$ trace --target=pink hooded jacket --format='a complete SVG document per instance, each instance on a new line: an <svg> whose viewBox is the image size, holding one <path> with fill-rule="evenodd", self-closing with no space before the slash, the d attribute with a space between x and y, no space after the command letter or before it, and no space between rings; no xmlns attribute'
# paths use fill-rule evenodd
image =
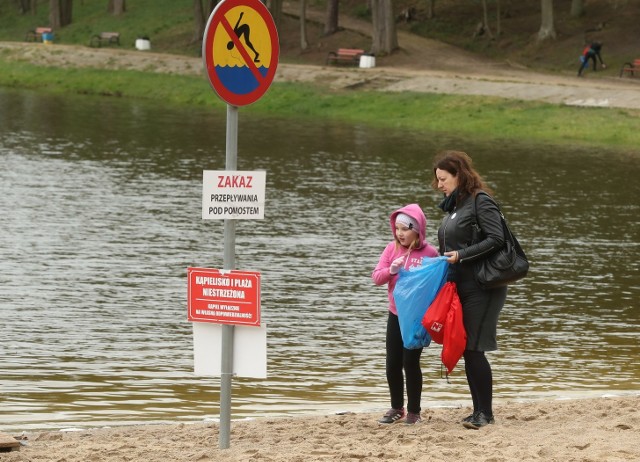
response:
<svg viewBox="0 0 640 462"><path fill-rule="evenodd" d="M416 266L421 266L423 257L436 257L439 255L437 249L426 241L426 218L422 210L418 204L409 204L393 212L390 216L390 222L392 233L394 239L386 246L381 255L379 261L372 274L373 282L377 285L381 285L388 284L389 311L397 315L397 310L393 296L393 292L398 276L390 274L390 266L394 260L403 255L409 254L405 261L404 267L408 268ZM420 239L421 245L417 248L413 249L409 252L407 248L402 247L397 241L395 237L395 218L400 212L409 215L418 222Z"/></svg>

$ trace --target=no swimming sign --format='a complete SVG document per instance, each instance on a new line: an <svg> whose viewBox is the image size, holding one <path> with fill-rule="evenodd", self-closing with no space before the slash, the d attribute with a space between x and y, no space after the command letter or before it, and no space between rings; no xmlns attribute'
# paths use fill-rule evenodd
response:
<svg viewBox="0 0 640 462"><path fill-rule="evenodd" d="M268 89L276 73L279 55L278 35L270 12L260 0L223 0L214 10L210 17L205 31L203 43L203 57L208 78L212 86L222 100L233 106L244 106L257 101Z"/></svg>

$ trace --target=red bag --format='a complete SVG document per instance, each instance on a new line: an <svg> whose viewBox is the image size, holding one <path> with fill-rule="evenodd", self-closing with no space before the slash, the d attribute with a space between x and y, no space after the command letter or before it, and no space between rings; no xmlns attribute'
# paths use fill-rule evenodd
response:
<svg viewBox="0 0 640 462"><path fill-rule="evenodd" d="M463 322L463 316L461 303L456 290L452 298L445 325L443 347L441 355L441 360L450 374L462 356L466 347L467 337Z"/></svg>
<svg viewBox="0 0 640 462"><path fill-rule="evenodd" d="M421 322L423 326L430 336L433 341L439 344L443 344L445 331L445 325L447 320L447 316L455 293L457 298L457 290L454 282L446 282L440 290L431 304L428 308Z"/></svg>

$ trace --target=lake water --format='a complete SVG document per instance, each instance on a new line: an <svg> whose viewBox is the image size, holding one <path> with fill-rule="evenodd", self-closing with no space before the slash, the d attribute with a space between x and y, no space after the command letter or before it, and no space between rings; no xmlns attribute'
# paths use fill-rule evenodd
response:
<svg viewBox="0 0 640 462"><path fill-rule="evenodd" d="M465 149L494 189L533 266L529 278L511 287L499 328L499 351L491 354L496 401L564 398L639 392L640 194L640 151L628 154L589 148L531 147L503 141L468 143L452 135L398 132L323 121L285 120L253 116L239 109L238 170L267 170L266 219L238 221L236 231L236 269L262 273L262 320L268 324L268 379L237 378L233 382L232 417L239 418L386 409L388 398L384 369L384 334L386 318L386 288L373 286L369 276L391 234L387 219L391 211L409 202L420 202L428 217L428 236L433 243L442 214L436 207L441 197L429 188L431 159L438 149ZM224 170L226 111L170 110L158 104L0 90L0 431L213 419L219 416L219 379L193 375L193 331L186 314L186 267L219 268L223 267L223 222L201 219L202 170ZM447 382L441 375L438 344L423 353L424 384L423 407L471 405L461 363Z"/></svg>

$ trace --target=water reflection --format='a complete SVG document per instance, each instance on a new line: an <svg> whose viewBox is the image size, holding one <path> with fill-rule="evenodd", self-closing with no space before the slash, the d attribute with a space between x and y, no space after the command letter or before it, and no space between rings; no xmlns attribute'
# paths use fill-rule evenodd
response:
<svg viewBox="0 0 640 462"><path fill-rule="evenodd" d="M233 417L383 408L387 401L384 364L385 289L373 287L368 276L389 236L387 215L401 204L419 201L428 214L428 234L433 237L441 216L436 207L439 197L429 189L431 156L440 148L465 148L493 186L533 263L531 277L511 289L501 322L500 350L493 355L497 400L639 391L638 337L639 250L638 155L565 149L471 143L426 133L395 133L327 122L283 121L241 114L238 170L267 170L267 205L265 221L238 221L236 267L262 273L263 317L268 324L268 380L240 379L234 380ZM191 326L186 320L186 270L188 266L222 267L222 222L201 220L202 169L224 169L225 114L174 110L147 103L38 95L34 93L0 91L0 208L3 220L0 230L0 393L3 403L3 428L15 429L201 419L218 416L218 381L193 376ZM450 385L440 378L438 346L426 350L424 406L469 404L463 372L457 369Z"/></svg>

